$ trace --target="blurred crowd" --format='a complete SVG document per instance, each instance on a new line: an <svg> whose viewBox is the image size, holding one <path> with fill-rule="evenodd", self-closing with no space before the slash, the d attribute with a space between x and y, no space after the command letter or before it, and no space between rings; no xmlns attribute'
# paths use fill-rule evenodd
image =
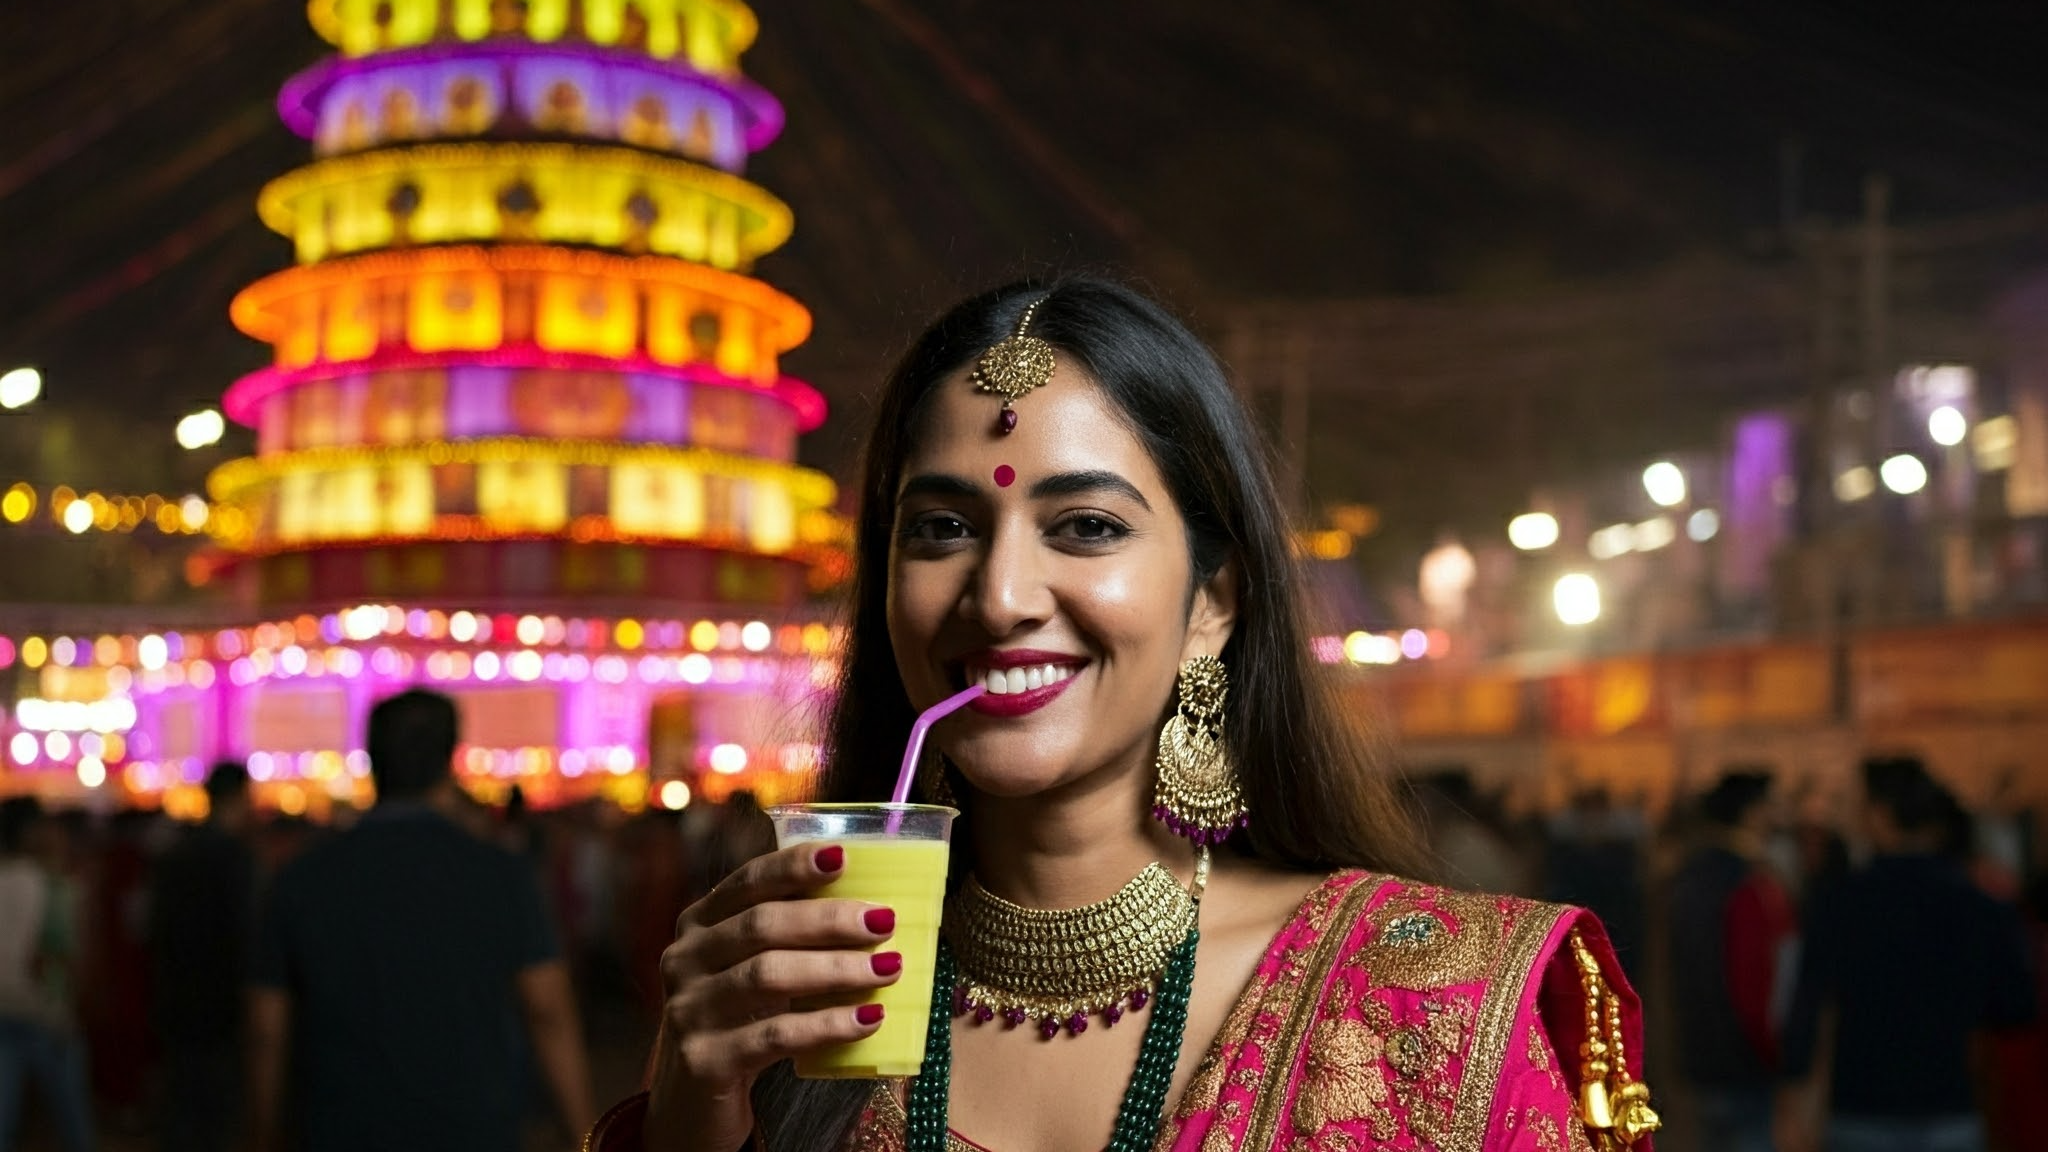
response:
<svg viewBox="0 0 2048 1152"><path fill-rule="evenodd" d="M1657 1142L1663 1152L2029 1152L2048 1148L2048 1134L2023 1107L2048 1092L2048 963L2048 815L2005 802L1972 811L1912 756L1864 760L1849 794L1828 800L1810 789L1780 789L1771 765L1731 765L1716 783L1656 820L1589 790L1558 812L1516 817L1457 766L1418 775L1415 792L1444 883L1583 905L1600 914L1645 1004L1648 1074L1668 1123Z"/></svg>
<svg viewBox="0 0 2048 1152"><path fill-rule="evenodd" d="M247 1105L244 998L267 888L287 865L342 834L365 816L343 808L331 825L253 811L240 765L224 764L208 780L212 811L204 825L184 825L152 812L47 811L31 797L0 801L0 1152L18 1148L159 1147L177 1149L241 1147ZM661 999L658 961L681 911L738 863L772 847L772 828L749 794L634 815L600 802L536 813L515 789L502 809L462 800L455 820L468 835L523 860L534 878L579 1000L603 1019L624 1021L635 1061L644 1052ZM542 1110L527 1118L540 1146L568 1147L575 1137ZM546 1098L536 1082L526 1097Z"/></svg>
<svg viewBox="0 0 2048 1152"><path fill-rule="evenodd" d="M1768 766L1737 766L1660 821L1589 791L1558 812L1513 818L1465 772L1447 768L1417 778L1417 800L1446 883L1586 905L1600 914L1645 1003L1650 1044L1647 1073L1671 1122L1659 1142L1669 1152L2035 1151L2048 1143L2023 1106L2048 1090L2048 1032L2040 1022L2048 938L2048 850L2031 812L2010 807L1972 812L1910 757L1866 761L1852 802L1824 816L1807 795L1782 795ZM351 875L375 869L334 849L406 814L404 802L339 813L331 826L256 812L240 765L221 764L208 779L209 818L191 826L148 812L47 811L28 797L0 802L0 1148L245 1147L252 1099L250 985L290 994L295 1026L318 1028L319 966L374 970L375 955L349 955L333 880L296 883L330 901L312 917L328 936L280 927L278 877L324 851ZM426 898L473 909L529 892L545 924L505 929L508 972L562 971L585 1015L629 1022L616 1047L637 1062L661 1006L659 959L681 911L737 864L772 847L772 829L750 795L631 815L605 802L535 813L515 789L503 808L486 807L447 787L433 824L519 873L461 872L417 846L373 886L364 935L387 936L391 874L458 886ZM553 1056L533 1005L514 1048L529 1146L568 1145L577 1108L561 1084L583 1074L581 1052ZM459 970L479 964L490 933L471 920L456 933ZM404 931L410 948L428 949L431 923ZM574 1004L554 1014L580 1030Z"/></svg>

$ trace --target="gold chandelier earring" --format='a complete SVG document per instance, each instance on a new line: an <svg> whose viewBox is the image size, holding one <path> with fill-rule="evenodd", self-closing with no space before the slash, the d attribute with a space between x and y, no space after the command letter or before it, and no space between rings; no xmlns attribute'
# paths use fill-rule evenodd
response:
<svg viewBox="0 0 2048 1152"><path fill-rule="evenodd" d="M1217 844L1249 823L1245 797L1223 738L1222 726L1228 687L1227 668L1218 657L1203 655L1188 659L1179 669L1175 715L1167 721L1159 737L1154 816L1175 833L1199 845Z"/></svg>

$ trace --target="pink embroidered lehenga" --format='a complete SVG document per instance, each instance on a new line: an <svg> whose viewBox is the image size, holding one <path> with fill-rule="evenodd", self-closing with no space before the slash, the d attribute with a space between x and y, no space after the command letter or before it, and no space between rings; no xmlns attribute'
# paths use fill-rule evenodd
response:
<svg viewBox="0 0 2048 1152"><path fill-rule="evenodd" d="M1162 1125L1154 1152L1568 1152L1642 1133L1634 1147L1648 1151L1646 1090L1627 1086L1642 1049L1640 1011L1596 919L1582 910L1510 897L1461 893L1364 872L1343 872L1316 888L1271 944L1251 984L1243 991L1183 1096ZM847 1144L848 1152L901 1152L904 1121L898 1085L879 1084ZM590 1152L624 1152L639 1145L639 1100L615 1108L585 1142ZM1608 1066L1590 1093L1583 1044ZM976 1146L953 1140L956 1152Z"/></svg>

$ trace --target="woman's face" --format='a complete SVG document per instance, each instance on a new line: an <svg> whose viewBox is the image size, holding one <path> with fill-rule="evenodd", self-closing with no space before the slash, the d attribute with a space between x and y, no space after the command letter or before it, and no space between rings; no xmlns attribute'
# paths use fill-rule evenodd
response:
<svg viewBox="0 0 2048 1152"><path fill-rule="evenodd" d="M1000 400L973 390L965 370L946 380L929 399L898 489L888 591L888 623L896 661L913 708L921 710L975 681L991 689L940 730L943 749L977 789L994 796L1027 796L1104 771L1147 770L1180 662L1192 655L1221 653L1235 605L1228 570L1190 595L1191 570L1183 518L1150 456L1091 378L1062 358L1049 384L1017 401L1018 425L1010 435L996 434Z"/></svg>

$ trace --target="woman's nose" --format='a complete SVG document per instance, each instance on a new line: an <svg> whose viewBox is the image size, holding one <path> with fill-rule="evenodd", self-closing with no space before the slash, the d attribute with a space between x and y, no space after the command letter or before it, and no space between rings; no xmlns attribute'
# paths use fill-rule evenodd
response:
<svg viewBox="0 0 2048 1152"><path fill-rule="evenodd" d="M1047 583L1036 533L1026 528L998 528L989 539L964 608L991 637L1010 635L1022 626L1042 621L1051 612L1052 598Z"/></svg>

